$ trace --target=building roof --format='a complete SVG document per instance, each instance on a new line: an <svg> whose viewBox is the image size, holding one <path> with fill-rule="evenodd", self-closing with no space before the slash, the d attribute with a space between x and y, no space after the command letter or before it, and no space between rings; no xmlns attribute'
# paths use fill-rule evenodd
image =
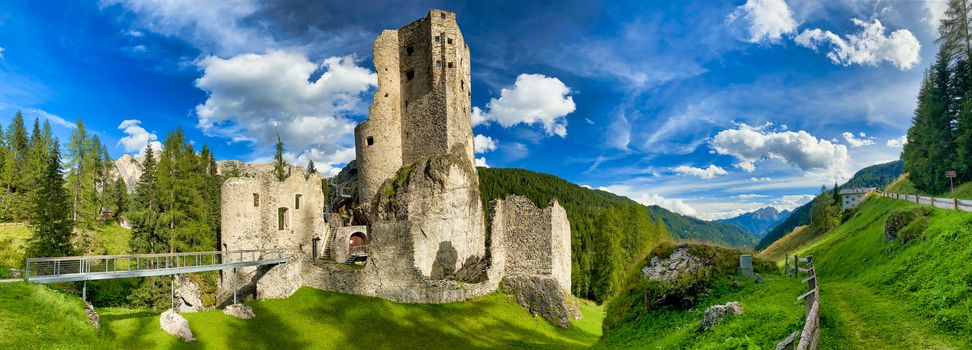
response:
<svg viewBox="0 0 972 350"><path fill-rule="evenodd" d="M841 195L856 194L865 194L876 190L875 188L871 187L869 188L857 188L841 189L840 192Z"/></svg>

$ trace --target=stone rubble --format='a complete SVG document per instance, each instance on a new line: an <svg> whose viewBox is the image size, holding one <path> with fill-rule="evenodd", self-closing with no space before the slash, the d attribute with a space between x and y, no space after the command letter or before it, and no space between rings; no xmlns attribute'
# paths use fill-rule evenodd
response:
<svg viewBox="0 0 972 350"><path fill-rule="evenodd" d="M687 248L681 247L675 250L668 259L663 259L656 256L652 258L649 264L642 269L642 274L650 280L655 281L669 282L674 280L685 273L694 274L701 270L706 266L702 259L690 254Z"/></svg>
<svg viewBox="0 0 972 350"><path fill-rule="evenodd" d="M100 317L96 312L93 307L90 303L86 303L84 311L85 311L87 315L89 320L95 328L100 328Z"/></svg>
<svg viewBox="0 0 972 350"><path fill-rule="evenodd" d="M163 331L178 338L184 342L189 342L196 341L189 326L189 321L172 309L169 309L161 314L160 321L160 325Z"/></svg>
<svg viewBox="0 0 972 350"><path fill-rule="evenodd" d="M743 307L737 302L733 301L722 305L714 305L705 310L703 318L701 322L701 327L702 331L708 330L724 320L727 316L734 315L743 315Z"/></svg>
<svg viewBox="0 0 972 350"><path fill-rule="evenodd" d="M184 312L197 312L205 309L200 297L201 291L198 285L194 282L182 276L176 275L176 310L181 313Z"/></svg>
<svg viewBox="0 0 972 350"><path fill-rule="evenodd" d="M226 307L223 312L227 315L243 320L249 320L255 318L255 314L250 306L245 304L233 304Z"/></svg>

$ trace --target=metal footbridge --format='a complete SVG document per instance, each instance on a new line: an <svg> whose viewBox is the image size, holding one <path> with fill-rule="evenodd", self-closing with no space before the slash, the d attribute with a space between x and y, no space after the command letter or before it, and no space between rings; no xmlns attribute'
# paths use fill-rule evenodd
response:
<svg viewBox="0 0 972 350"><path fill-rule="evenodd" d="M287 263L287 249L269 249L267 250L247 250L124 255L82 256L38 258L27 258L23 280L32 283L54 283L140 277L177 275L190 273L233 269Z"/></svg>

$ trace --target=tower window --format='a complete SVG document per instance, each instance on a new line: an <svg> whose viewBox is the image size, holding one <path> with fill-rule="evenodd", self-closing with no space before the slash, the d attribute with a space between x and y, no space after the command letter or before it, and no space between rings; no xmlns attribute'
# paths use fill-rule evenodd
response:
<svg viewBox="0 0 972 350"><path fill-rule="evenodd" d="M454 66L453 62L448 62L448 68L453 68Z"/></svg>
<svg viewBox="0 0 972 350"><path fill-rule="evenodd" d="M406 72L406 77L407 81L411 81L414 77L414 70L410 70Z"/></svg>
<svg viewBox="0 0 972 350"><path fill-rule="evenodd" d="M414 50L414 46L410 45L406 47L406 54L410 56L411 55L413 54Z"/></svg>
<svg viewBox="0 0 972 350"><path fill-rule="evenodd" d="M464 82L465 81L461 80L461 85L460 83L461 89L462 90L464 91Z"/></svg>
<svg viewBox="0 0 972 350"><path fill-rule="evenodd" d="M441 68L442 66L442 62L440 60L436 60L436 68ZM451 65L450 63L450 67L451 69Z"/></svg>
<svg viewBox="0 0 972 350"><path fill-rule="evenodd" d="M453 44L453 40L452 38L448 38L447 41L448 44Z"/></svg>
<svg viewBox="0 0 972 350"><path fill-rule="evenodd" d="M253 196L253 206L255 207L259 207L260 203L259 196L259 194L254 193Z"/></svg>
<svg viewBox="0 0 972 350"><path fill-rule="evenodd" d="M369 136L366 140L367 145L370 146L374 144L374 140L373 137Z"/></svg>
<svg viewBox="0 0 972 350"><path fill-rule="evenodd" d="M441 19L445 19L446 17L445 13L440 13L440 17Z"/></svg>
<svg viewBox="0 0 972 350"><path fill-rule="evenodd" d="M405 106L407 109L408 105L408 100L405 100Z"/></svg>
<svg viewBox="0 0 972 350"><path fill-rule="evenodd" d="M289 229L290 223L290 217L289 213L288 208L282 207L278 209L278 230L285 230Z"/></svg>
<svg viewBox="0 0 972 350"><path fill-rule="evenodd" d="M440 36L435 36L434 38L434 42L436 43L440 43Z"/></svg>
<svg viewBox="0 0 972 350"><path fill-rule="evenodd" d="M295 210L299 210L302 196L302 194L296 194L295 197Z"/></svg>

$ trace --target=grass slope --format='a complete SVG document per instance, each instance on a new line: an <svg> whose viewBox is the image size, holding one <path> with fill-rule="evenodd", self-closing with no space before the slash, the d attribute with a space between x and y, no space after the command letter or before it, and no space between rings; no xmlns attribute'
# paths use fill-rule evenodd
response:
<svg viewBox="0 0 972 350"><path fill-rule="evenodd" d="M729 249L702 245L680 245L688 248L690 254L703 258L711 268L697 275L684 275L673 284L648 281L641 274L641 268L631 271L625 292L610 302L606 311L604 336L594 348L601 349L725 349L750 348L772 348L781 340L802 327L803 305L795 298L805 290L805 284L799 279L768 272L775 269L767 261L755 261L756 268L762 272L766 283L760 284L742 278L735 287L729 276L734 274L741 252ZM744 307L744 314L730 317L704 333L698 329L705 309L716 304L723 304L730 301L737 301ZM668 257L677 246L662 244L652 252L652 256Z"/></svg>
<svg viewBox="0 0 972 350"><path fill-rule="evenodd" d="M573 322L571 330L563 330L531 315L510 297L498 292L466 302L441 305L414 305L398 304L375 298L329 293L304 287L288 299L255 301L250 304L258 317L249 321L236 320L217 311L184 314L198 340L190 344L184 344L160 330L158 313L115 308L99 309L103 328L98 332L86 324L80 301L43 286L16 284L0 286L0 348L74 348L243 349L291 349L304 348L327 349L465 349L508 348L544 349L576 349L590 347L599 337L603 311L595 305L581 302L582 320Z"/></svg>
<svg viewBox="0 0 972 350"><path fill-rule="evenodd" d="M972 348L972 270L968 266L972 253L972 213L934 209L928 228L918 238L903 244L896 239L886 243L883 238L885 222L892 211L917 206L908 202L873 196L858 207L857 212L842 225L800 249L801 255L813 254L822 289L823 335L828 348L876 349L909 349Z"/></svg>
<svg viewBox="0 0 972 350"><path fill-rule="evenodd" d="M9 268L21 268L24 263L24 254L27 242L31 234L29 227L25 226L2 226L0 229L0 278L5 278Z"/></svg>

